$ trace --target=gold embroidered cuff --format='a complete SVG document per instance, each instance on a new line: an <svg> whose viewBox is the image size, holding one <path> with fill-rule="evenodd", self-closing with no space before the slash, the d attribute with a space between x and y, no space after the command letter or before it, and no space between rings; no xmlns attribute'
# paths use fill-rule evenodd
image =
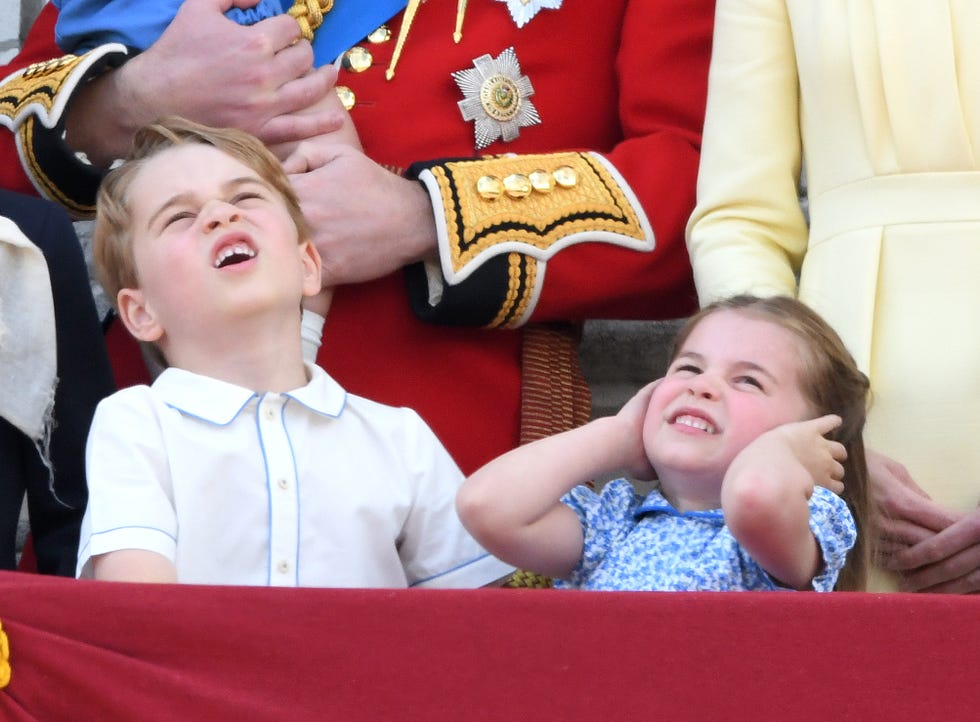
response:
<svg viewBox="0 0 980 722"><path fill-rule="evenodd" d="M489 326L519 326L531 317L544 281L546 263L553 255L572 245L584 242L604 242L644 252L654 248L654 235L646 215L628 184L605 158L595 153L568 152L551 154L507 156L426 163L416 176L427 187L434 207L442 273L448 287L458 286L493 259L506 260L506 278L502 304L493 318L487 320Z"/></svg>
<svg viewBox="0 0 980 722"><path fill-rule="evenodd" d="M100 173L85 167L62 142L62 127L64 112L77 88L109 67L120 64L127 56L127 49L122 44L107 44L94 49L81 56L69 55L28 66L9 75L0 82L0 123L16 134L18 151L26 173L41 194L60 203L76 216L86 215L92 211L91 203Z"/></svg>
<svg viewBox="0 0 980 722"><path fill-rule="evenodd" d="M572 244L590 241L605 242L639 250L652 250L654 243L653 232L643 211L631 190L615 169L599 154L574 152L453 161L431 166L418 177L428 188L435 207L443 270L449 284L459 283L489 258L511 252L526 254L543 261Z"/></svg>

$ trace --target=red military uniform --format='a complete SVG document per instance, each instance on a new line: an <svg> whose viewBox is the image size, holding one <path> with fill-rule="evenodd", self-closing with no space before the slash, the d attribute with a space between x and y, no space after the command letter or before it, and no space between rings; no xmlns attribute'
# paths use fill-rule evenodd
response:
<svg viewBox="0 0 980 722"><path fill-rule="evenodd" d="M441 231L442 270L448 280L440 303L431 306L421 266L374 282L339 288L328 316L319 362L351 391L385 403L414 407L427 420L467 472L518 443L522 384L521 353L526 324L599 318L667 319L687 315L696 305L684 243L684 230L694 199L714 3L709 0L566 0L559 9L543 9L519 29L504 2L469 1L460 44L453 43L457 0L429 0L419 6L392 80L385 79L403 14L390 20L391 42L365 45L374 61L365 72L342 71L337 84L351 88L356 100L351 113L368 157L396 169L424 169ZM120 52L104 54L90 69L72 66L95 57L34 71L35 80L13 77L0 90L0 120L21 134L21 164L7 161L0 169L0 184L22 190L36 186L80 215L91 203L93 173L79 166L68 169L57 126L49 132L31 118L30 101L49 110L47 122L56 125L65 94L103 63L124 61ZM541 123L521 127L515 140L497 139L478 151L472 121L465 120L457 104L465 98L452 73L474 68L474 60L487 54L496 59L510 47L534 91L521 99L534 105ZM576 170L573 186L489 199L475 190L481 178L529 177L534 170L559 171L566 165ZM59 57L53 38L54 7L45 7L19 57L0 74L0 78L29 63ZM1 133L3 158L14 158L14 133ZM515 158L453 163L446 160L517 154ZM565 379L555 377L548 394L560 393ZM589 151L593 154L550 155L564 151ZM358 193L357 187L327 192Z"/></svg>

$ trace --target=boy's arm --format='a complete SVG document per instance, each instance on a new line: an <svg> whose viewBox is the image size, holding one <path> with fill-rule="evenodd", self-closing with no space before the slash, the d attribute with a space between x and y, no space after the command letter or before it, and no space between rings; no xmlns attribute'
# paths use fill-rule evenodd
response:
<svg viewBox="0 0 980 722"><path fill-rule="evenodd" d="M649 384L615 416L597 419L581 427L519 447L485 465L466 480L457 495L457 511L465 527L492 554L516 566L554 577L567 577L582 557L583 531L576 513L560 501L562 496L576 486L613 471L625 471L648 477L650 469L642 444L642 423L654 384Z"/></svg>
<svg viewBox="0 0 980 722"><path fill-rule="evenodd" d="M177 575L174 563L162 555L151 551L135 549L125 549L100 555L92 558L93 577L98 580L113 581L166 583L177 583Z"/></svg>
<svg viewBox="0 0 980 722"><path fill-rule="evenodd" d="M123 581L177 581L174 561L176 554L177 522L172 492L169 461L158 416L158 408L148 387L136 386L117 392L101 402L97 408L90 429L86 451L86 473L89 491L88 501L81 528L76 572L79 577Z"/></svg>
<svg viewBox="0 0 980 722"><path fill-rule="evenodd" d="M840 425L840 417L830 415L806 421L782 425L761 435L738 454L729 468L723 482L721 500L726 524L739 544L776 580L794 589L809 589L822 564L820 547L809 525L809 499L816 484L838 493L843 490L841 462L847 457L843 445L827 439L823 436Z"/></svg>

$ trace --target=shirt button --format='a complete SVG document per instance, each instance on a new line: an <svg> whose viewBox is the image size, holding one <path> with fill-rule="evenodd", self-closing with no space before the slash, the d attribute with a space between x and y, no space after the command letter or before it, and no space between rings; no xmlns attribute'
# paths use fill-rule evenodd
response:
<svg viewBox="0 0 980 722"><path fill-rule="evenodd" d="M285 560L280 560L277 565L277 569L279 573L284 574L288 573L290 566L289 562Z"/></svg>
<svg viewBox="0 0 980 722"><path fill-rule="evenodd" d="M278 485L280 489L285 490L287 489L289 485L288 480L284 478L280 478L277 482Z"/></svg>
<svg viewBox="0 0 980 722"><path fill-rule="evenodd" d="M271 408L267 408L264 413L265 417L268 421L272 421L275 417L275 413L273 409Z"/></svg>

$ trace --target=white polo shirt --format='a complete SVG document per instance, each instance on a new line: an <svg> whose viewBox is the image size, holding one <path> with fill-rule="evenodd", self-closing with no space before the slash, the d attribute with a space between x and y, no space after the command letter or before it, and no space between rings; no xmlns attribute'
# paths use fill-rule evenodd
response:
<svg viewBox="0 0 980 722"><path fill-rule="evenodd" d="M175 562L179 582L217 584L353 587L478 587L508 574L513 568L487 554L460 525L453 502L463 475L431 430L413 410L386 406L348 394L318 366L307 364L310 383L290 393L261 393L179 369L167 369L151 386L127 387L99 403L86 448L89 498L81 529L77 575L91 577L91 557L122 549L152 550Z"/></svg>

